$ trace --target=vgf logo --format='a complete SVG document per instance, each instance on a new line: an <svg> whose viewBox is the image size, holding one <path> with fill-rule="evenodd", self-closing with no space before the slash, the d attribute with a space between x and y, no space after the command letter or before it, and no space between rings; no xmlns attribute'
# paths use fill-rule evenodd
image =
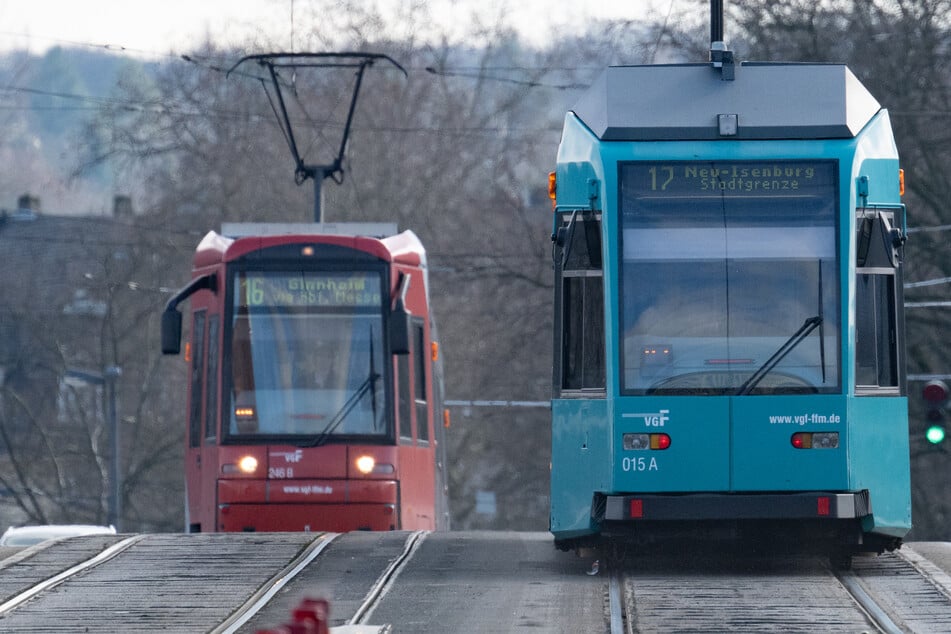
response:
<svg viewBox="0 0 951 634"><path fill-rule="evenodd" d="M272 458L283 457L286 463L297 463L301 462L303 454L302 455L302 450L298 449L293 452L273 452L270 454Z"/></svg>
<svg viewBox="0 0 951 634"><path fill-rule="evenodd" d="M669 419L669 409L662 409L655 413L643 414L645 426L650 427L663 427Z"/></svg>
<svg viewBox="0 0 951 634"><path fill-rule="evenodd" d="M646 427L664 427L669 418L670 409L662 409L657 412L643 413L628 413L622 414L622 418L642 418Z"/></svg>

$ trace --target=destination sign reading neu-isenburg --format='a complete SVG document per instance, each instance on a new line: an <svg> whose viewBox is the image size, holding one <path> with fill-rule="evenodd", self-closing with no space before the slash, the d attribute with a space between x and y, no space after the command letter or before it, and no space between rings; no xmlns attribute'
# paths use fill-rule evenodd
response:
<svg viewBox="0 0 951 634"><path fill-rule="evenodd" d="M834 181L834 163L827 161L728 161L724 162L699 161L695 162L651 162L621 163L620 168L622 198L663 195L676 196L705 195L727 193L738 195L775 195L790 194L813 195L829 187Z"/></svg>

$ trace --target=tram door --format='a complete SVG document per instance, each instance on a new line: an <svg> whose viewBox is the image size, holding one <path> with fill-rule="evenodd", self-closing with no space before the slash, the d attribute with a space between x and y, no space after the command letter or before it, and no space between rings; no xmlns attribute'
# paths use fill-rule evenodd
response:
<svg viewBox="0 0 951 634"><path fill-rule="evenodd" d="M216 500L215 482L217 471L217 454L216 450L218 410L219 318L217 314L211 314L204 308L197 308L193 314L190 346L186 350L186 361L189 365L189 398L186 457L186 528L187 532L214 531Z"/></svg>

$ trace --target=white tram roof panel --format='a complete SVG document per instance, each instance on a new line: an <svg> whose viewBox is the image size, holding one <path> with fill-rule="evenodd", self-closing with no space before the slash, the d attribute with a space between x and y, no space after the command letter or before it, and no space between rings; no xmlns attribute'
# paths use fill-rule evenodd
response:
<svg viewBox="0 0 951 634"><path fill-rule="evenodd" d="M575 106L574 113L603 141L797 139L854 138L881 108L880 104L844 64L798 64L745 62L735 66L735 80L724 80L719 69L710 64L615 66L605 70ZM721 136L718 120L719 115L736 115L738 126L735 135Z"/></svg>
<svg viewBox="0 0 951 634"><path fill-rule="evenodd" d="M380 238L393 236L398 233L398 228L396 223L295 223L256 223L223 223L221 232L225 237L234 238L253 236L314 235L360 236Z"/></svg>

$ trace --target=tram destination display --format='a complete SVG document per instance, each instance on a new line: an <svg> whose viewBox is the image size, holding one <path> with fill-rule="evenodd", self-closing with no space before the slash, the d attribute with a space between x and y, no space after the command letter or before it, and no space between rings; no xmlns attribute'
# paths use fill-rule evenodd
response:
<svg viewBox="0 0 951 634"><path fill-rule="evenodd" d="M619 167L622 198L653 196L695 196L728 194L735 195L809 195L824 194L835 182L834 161L774 161L722 161L660 162L635 162L621 163Z"/></svg>
<svg viewBox="0 0 951 634"><path fill-rule="evenodd" d="M345 273L298 271L294 272L246 272L238 276L236 283L236 297L239 306L257 307L262 306L293 307L343 307L356 308L379 307L382 301L380 278L378 274L372 272L358 273L349 272Z"/></svg>

